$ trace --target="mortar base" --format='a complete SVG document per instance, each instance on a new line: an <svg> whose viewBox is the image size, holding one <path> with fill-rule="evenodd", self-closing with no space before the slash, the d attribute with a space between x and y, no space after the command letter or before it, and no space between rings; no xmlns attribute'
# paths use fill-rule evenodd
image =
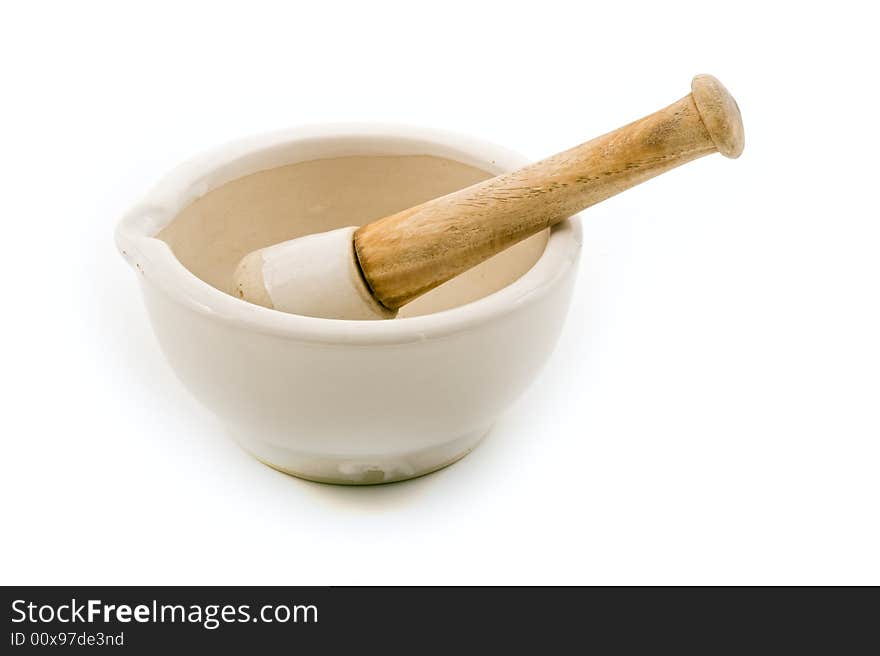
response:
<svg viewBox="0 0 880 656"><path fill-rule="evenodd" d="M371 456L367 455L354 457L306 453L283 448L250 438L244 439L230 430L233 439L245 450L262 463L284 473L313 482L344 485L374 485L401 481L419 477L439 470L456 462L472 451L491 429L491 425L439 445L416 451L391 455Z"/></svg>

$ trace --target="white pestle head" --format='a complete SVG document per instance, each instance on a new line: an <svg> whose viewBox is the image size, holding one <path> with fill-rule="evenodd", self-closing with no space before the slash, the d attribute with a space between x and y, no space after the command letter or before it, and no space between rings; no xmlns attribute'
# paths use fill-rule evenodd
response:
<svg viewBox="0 0 880 656"><path fill-rule="evenodd" d="M374 299L361 273L354 250L353 237L356 227L348 227L326 232L309 235L270 246L250 253L241 260L234 274L234 287L238 295L246 301L284 312L322 318L360 320L395 318L396 312L387 309Z"/></svg>

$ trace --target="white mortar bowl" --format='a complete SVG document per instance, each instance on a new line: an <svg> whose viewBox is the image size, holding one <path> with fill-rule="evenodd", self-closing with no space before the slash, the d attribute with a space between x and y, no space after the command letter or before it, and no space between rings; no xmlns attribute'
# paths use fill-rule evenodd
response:
<svg viewBox="0 0 880 656"><path fill-rule="evenodd" d="M116 233L117 246L140 279L148 313L161 347L178 377L199 401L221 418L236 441L258 459L286 473L321 482L368 484L408 479L442 468L467 454L478 444L500 413L522 394L551 354L569 306L581 240L579 222L567 221L513 248L449 284L457 286L449 293L441 288L419 300L422 312L439 311L387 321L341 321L291 315L246 303L205 282L187 269L165 241L155 237L189 205L233 180L294 163L349 156L430 155L467 164L494 175L520 167L528 162L513 152L470 137L418 128L382 125L329 125L303 128L240 140L176 168L120 221ZM450 298L480 298L445 310ZM512 266L518 277L505 281Z"/></svg>

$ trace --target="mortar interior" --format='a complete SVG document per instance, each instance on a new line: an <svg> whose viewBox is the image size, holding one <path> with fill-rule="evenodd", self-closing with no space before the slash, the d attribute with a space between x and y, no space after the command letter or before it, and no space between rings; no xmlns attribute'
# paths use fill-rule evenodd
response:
<svg viewBox="0 0 880 656"><path fill-rule="evenodd" d="M250 251L308 234L354 225L360 225L492 177L489 172L446 158L422 155L369 156L318 159L260 171L229 182L208 192L181 211L156 237L166 242L183 265L201 280L227 294L232 294L232 275L239 260ZM400 318L429 314L472 302L509 285L531 268L543 253L550 231L544 231L508 249L405 306L399 313Z"/></svg>

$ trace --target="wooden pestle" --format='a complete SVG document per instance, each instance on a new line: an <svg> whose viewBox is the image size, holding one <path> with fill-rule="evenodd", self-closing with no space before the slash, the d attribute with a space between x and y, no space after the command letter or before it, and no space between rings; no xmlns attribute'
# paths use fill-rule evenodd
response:
<svg viewBox="0 0 880 656"><path fill-rule="evenodd" d="M667 107L619 129L521 169L485 181L368 224L354 232L355 251L364 276L375 298L384 306L394 310L510 246L586 208L682 164L717 151L728 157L739 157L744 145L743 132L738 106L716 78L701 74L692 81L692 93Z"/></svg>
<svg viewBox="0 0 880 656"><path fill-rule="evenodd" d="M690 94L663 109L609 133L508 174L504 174L378 220L357 229L341 241L353 238L356 261L351 268L360 274L367 287L351 297L373 297L375 316L392 316L400 307L514 244L586 208L682 164L717 151L729 158L738 158L744 147L744 133L738 106L724 86L713 76L699 75L693 79ZM267 294L261 271L264 261L251 255L242 262L237 284L243 298L271 307L298 312L298 303L277 302L281 293ZM330 311L319 316L337 316L346 312Z"/></svg>

